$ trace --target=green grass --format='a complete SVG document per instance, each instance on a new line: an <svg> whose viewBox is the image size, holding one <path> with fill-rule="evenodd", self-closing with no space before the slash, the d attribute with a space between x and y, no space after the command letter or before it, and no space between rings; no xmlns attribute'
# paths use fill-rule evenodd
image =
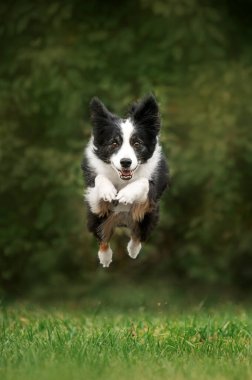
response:
<svg viewBox="0 0 252 380"><path fill-rule="evenodd" d="M156 379L173 379L177 380L192 379L237 379L241 380L252 379L251 339L252 325L252 316L250 307L227 305L212 307L205 307L200 304L188 308L172 307L163 300L149 305L141 303L137 305L137 298L135 294L135 303L123 308L106 305L98 307L92 303L83 305L71 304L67 306L49 307L45 308L18 304L2 307L0 317L1 328L0 333L0 378L4 380L57 379Z"/></svg>

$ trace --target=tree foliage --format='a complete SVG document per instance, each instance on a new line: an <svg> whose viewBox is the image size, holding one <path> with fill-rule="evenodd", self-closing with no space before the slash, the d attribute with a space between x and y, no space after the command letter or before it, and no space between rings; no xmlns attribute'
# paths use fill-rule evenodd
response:
<svg viewBox="0 0 252 380"><path fill-rule="evenodd" d="M119 6L114 2L53 1L33 2L26 0L0 4L1 63L0 68L0 176L1 213L0 246L0 283L4 291L17 293L33 284L62 284L68 279L79 278L95 269L95 243L85 229L85 213L83 203L83 187L80 165L83 148L90 134L90 128L88 104L91 97L97 95L114 111L123 114L131 102L149 92L154 92L159 100L163 120L162 141L170 163L173 186L163 201L160 225L146 248L147 253L140 258L141 263L133 269L140 273L155 266L155 271L161 276L172 275L205 282L251 285L252 237L251 233L252 149L251 133L252 97L251 58L251 24L248 19L249 2L243 0L243 9L237 13L235 2L217 2L194 0L130 0ZM115 270L122 270L127 265L125 257L119 253ZM120 235L114 250L122 251Z"/></svg>

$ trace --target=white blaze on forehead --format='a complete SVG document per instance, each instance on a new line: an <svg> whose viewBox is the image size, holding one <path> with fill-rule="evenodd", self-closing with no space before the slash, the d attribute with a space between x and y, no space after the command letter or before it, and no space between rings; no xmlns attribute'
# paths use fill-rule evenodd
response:
<svg viewBox="0 0 252 380"><path fill-rule="evenodd" d="M133 134L134 128L133 124L130 119L127 119L121 123L120 126L121 132L122 130L123 143L129 143L131 135Z"/></svg>
<svg viewBox="0 0 252 380"><path fill-rule="evenodd" d="M134 126L131 120L129 119L125 119L127 120L121 122L120 126L122 137L122 144L119 150L113 155L112 154L111 160L113 164L117 169L121 168L120 160L124 158L126 158L131 159L132 163L130 169L133 170L136 168L138 163L136 155L134 150L130 143L130 139L134 131Z"/></svg>

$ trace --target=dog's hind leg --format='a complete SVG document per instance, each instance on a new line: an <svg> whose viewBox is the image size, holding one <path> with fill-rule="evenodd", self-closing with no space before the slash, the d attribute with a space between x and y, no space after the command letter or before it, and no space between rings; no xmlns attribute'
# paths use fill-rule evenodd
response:
<svg viewBox="0 0 252 380"><path fill-rule="evenodd" d="M131 237L131 239L128 244L127 247L128 253L130 257L134 259L137 258L138 255L141 249L141 243L139 239Z"/></svg>
<svg viewBox="0 0 252 380"><path fill-rule="evenodd" d="M108 267L112 261L112 251L109 245L109 242L113 232L114 226L114 216L110 212L109 208L107 208L107 202L100 202L100 209L101 211L99 215L92 213L90 209L88 210L87 221L89 231L92 232L97 239L99 243L98 257L100 262L104 267Z"/></svg>
<svg viewBox="0 0 252 380"><path fill-rule="evenodd" d="M109 245L109 242L112 236L117 220L117 215L113 214L108 215L110 216L104 218L104 219L97 229L97 236L99 236L99 246L98 257L103 267L109 267L109 266L112 261L112 251Z"/></svg>
<svg viewBox="0 0 252 380"><path fill-rule="evenodd" d="M100 261L100 265L101 263L103 267L109 267L109 266L112 261L112 254L113 254L111 249L108 243L102 242L100 242L99 247L98 256Z"/></svg>
<svg viewBox="0 0 252 380"><path fill-rule="evenodd" d="M134 259L137 257L141 249L141 243L142 243L147 240L151 232L154 228L158 220L158 208L155 208L154 210L150 212L145 214L142 220L137 222L135 221L131 227L131 239L128 244L127 249L130 257Z"/></svg>

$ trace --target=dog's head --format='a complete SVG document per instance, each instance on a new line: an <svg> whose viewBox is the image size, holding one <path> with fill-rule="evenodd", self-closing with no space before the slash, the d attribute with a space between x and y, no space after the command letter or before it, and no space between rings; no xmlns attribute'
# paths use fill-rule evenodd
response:
<svg viewBox="0 0 252 380"><path fill-rule="evenodd" d="M94 153L103 161L111 165L115 169L122 180L130 180L133 176L139 165L144 163L153 155L157 142L157 138L160 128L160 119L158 106L154 96L150 95L139 102L133 105L127 118L125 119L121 118L116 115L112 114L98 98L93 98L90 105L91 111L91 118L93 126L93 133Z"/></svg>

